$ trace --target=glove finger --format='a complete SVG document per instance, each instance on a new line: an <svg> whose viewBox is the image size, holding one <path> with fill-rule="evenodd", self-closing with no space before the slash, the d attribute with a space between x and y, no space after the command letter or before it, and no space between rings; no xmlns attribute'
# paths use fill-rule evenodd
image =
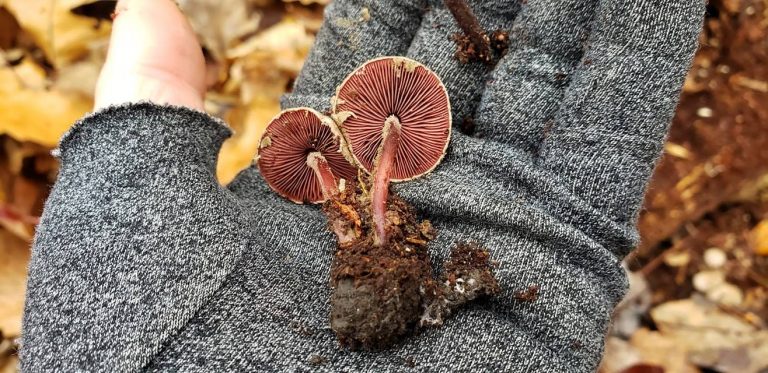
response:
<svg viewBox="0 0 768 373"><path fill-rule="evenodd" d="M524 5L510 33L511 46L507 54L497 66L489 81L476 114L478 136L509 144L529 153L536 153L544 136L544 130L559 108L565 89L572 73L582 56L594 16L597 0L541 0L531 1Z"/></svg>
<svg viewBox="0 0 768 373"><path fill-rule="evenodd" d="M366 61L378 56L401 55L405 53L419 26L426 6L426 0L392 0L374 1L352 0L336 0L329 5L325 12L323 25L318 33L316 42L306 61L291 93L284 96L281 104L283 108L306 106L323 111L330 107L330 98L334 93L336 88L350 72Z"/></svg>
<svg viewBox="0 0 768 373"><path fill-rule="evenodd" d="M589 42L590 46L568 89L549 136L544 141L541 152L541 163L543 168L562 178L562 183L576 195L617 222L633 225L643 192L658 156L686 74L695 51L705 8L704 1L627 0L603 0L600 5L596 22Z"/></svg>
<svg viewBox="0 0 768 373"><path fill-rule="evenodd" d="M440 76L449 94L453 113L454 123L458 125L474 111L480 99L488 71L487 66L479 62L461 63L455 58L456 44L451 38L453 34L461 32L454 18L441 0L432 0L430 11L424 16L422 27L418 30L408 51L407 56L424 64ZM490 1L469 1L469 5L477 17L484 30L509 29L520 7L519 1L499 0Z"/></svg>

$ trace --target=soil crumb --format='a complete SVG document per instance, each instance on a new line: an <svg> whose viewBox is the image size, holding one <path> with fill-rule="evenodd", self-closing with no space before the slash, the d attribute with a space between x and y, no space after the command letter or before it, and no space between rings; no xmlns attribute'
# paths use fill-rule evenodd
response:
<svg viewBox="0 0 768 373"><path fill-rule="evenodd" d="M531 303L536 301L539 297L539 291L540 289L538 285L532 284L525 289L515 292L514 297L518 301Z"/></svg>
<svg viewBox="0 0 768 373"><path fill-rule="evenodd" d="M295 320L290 322L289 327L295 332L300 335L309 337L313 335L314 333L309 326L308 326L302 322Z"/></svg>
<svg viewBox="0 0 768 373"><path fill-rule="evenodd" d="M489 252L474 242L458 243L452 251L449 260L444 263L444 269L442 279L439 285L438 296L433 298L431 303L427 307L420 320L420 326L439 326L443 324L444 318L448 316L455 310L467 303L482 296L491 295L497 295L500 291L500 287L492 271L493 266L489 260L490 256Z"/></svg>
<svg viewBox="0 0 768 373"><path fill-rule="evenodd" d="M414 358L411 356L409 356L404 359L404 363L406 367L410 368L414 368L416 366L416 362Z"/></svg>
<svg viewBox="0 0 768 373"><path fill-rule="evenodd" d="M490 50L478 46L471 41L469 37L462 33L455 33L451 36L451 40L455 42L457 46L455 54L456 59L463 64L466 64L472 62L480 62L486 64L491 64L492 60L491 54L486 52ZM484 34L484 40L489 44L488 36Z"/></svg>
<svg viewBox="0 0 768 373"><path fill-rule="evenodd" d="M455 58L464 64L475 62L480 62L490 66L495 65L506 53L509 47L509 37L508 32L501 30L497 30L492 33L490 37L485 33L482 35L483 45L479 47L469 37L462 33L456 33L451 36L451 40L455 42L457 47L455 54Z"/></svg>
<svg viewBox="0 0 768 373"><path fill-rule="evenodd" d="M324 210L329 220L329 227L338 237L338 246L333 259L330 282L332 289L330 323L341 345L354 349L381 349L389 346L418 326L438 326L458 307L480 296L498 294L499 286L491 271L488 252L475 243L464 243L456 246L444 266L444 273L439 281L434 278L427 248L427 243L435 237L436 232L428 220L418 220L412 207L394 193L389 195L386 229L389 235L386 246L375 245L375 229L371 218L369 188L361 184L355 189L348 187L324 204Z"/></svg>
<svg viewBox="0 0 768 373"><path fill-rule="evenodd" d="M475 133L476 128L476 124L474 118L470 116L466 116L460 124L460 129L462 133L469 136L473 136Z"/></svg>
<svg viewBox="0 0 768 373"><path fill-rule="evenodd" d="M309 356L308 360L311 365L317 366L324 365L327 361L327 359L320 355L314 354Z"/></svg>
<svg viewBox="0 0 768 373"><path fill-rule="evenodd" d="M509 35L507 31L499 29L492 33L490 39L490 43L491 47L497 55L499 59L505 55L509 47Z"/></svg>

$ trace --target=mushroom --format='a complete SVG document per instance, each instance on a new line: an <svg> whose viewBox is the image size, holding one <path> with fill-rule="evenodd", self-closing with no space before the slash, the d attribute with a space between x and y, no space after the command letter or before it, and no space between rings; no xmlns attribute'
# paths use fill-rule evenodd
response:
<svg viewBox="0 0 768 373"><path fill-rule="evenodd" d="M262 175L269 186L278 194L296 203L320 203L330 198L338 192L340 179L353 181L357 174L357 168L351 165L342 153L343 141L334 122L329 118L310 108L296 108L283 111L270 121L262 138L256 162Z"/></svg>
<svg viewBox="0 0 768 373"><path fill-rule="evenodd" d="M338 88L332 102L333 117L339 126L347 142L349 149L358 165L373 177L371 202L373 219L376 230L376 244L384 246L387 242L386 215L390 181L395 182L411 180L427 173L434 169L444 156L450 136L451 126L451 116L449 98L444 86L437 75L419 62L403 57L382 57L367 62L349 75Z"/></svg>

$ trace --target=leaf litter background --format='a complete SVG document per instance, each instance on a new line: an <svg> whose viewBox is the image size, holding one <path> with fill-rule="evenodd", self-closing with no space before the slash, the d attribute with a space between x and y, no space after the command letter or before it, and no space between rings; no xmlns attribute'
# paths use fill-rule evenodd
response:
<svg viewBox="0 0 768 373"><path fill-rule="evenodd" d="M648 193L638 224L644 241L626 261L632 285L626 300L616 309L601 372L768 372L768 0L710 0L700 48L687 81L664 153ZM17 370L16 341L20 331L26 271L34 228L51 184L55 181L58 163L50 154L64 130L91 109L95 81L107 50L113 1L73 0L0 0L0 373ZM321 24L323 6L331 0L181 0L179 4L190 19L205 49L208 65L207 111L225 119L237 132L222 148L218 171L220 182L226 183L251 162L266 122L279 111L279 98L292 84Z"/></svg>

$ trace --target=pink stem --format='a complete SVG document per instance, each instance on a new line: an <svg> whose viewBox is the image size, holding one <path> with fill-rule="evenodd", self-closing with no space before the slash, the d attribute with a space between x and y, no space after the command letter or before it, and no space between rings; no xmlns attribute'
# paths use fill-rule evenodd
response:
<svg viewBox="0 0 768 373"><path fill-rule="evenodd" d="M375 163L374 180L372 187L372 212L376 235L376 244L380 246L386 245L388 239L386 231L387 222L386 213L387 212L388 188L394 163L396 153L400 142L401 125L397 116L391 115L385 121L382 133L383 139L379 149Z"/></svg>
<svg viewBox="0 0 768 373"><path fill-rule="evenodd" d="M307 157L307 164L315 173L318 179L324 199L329 199L334 195L338 193L338 186L337 181L325 157L319 152L310 152Z"/></svg>

